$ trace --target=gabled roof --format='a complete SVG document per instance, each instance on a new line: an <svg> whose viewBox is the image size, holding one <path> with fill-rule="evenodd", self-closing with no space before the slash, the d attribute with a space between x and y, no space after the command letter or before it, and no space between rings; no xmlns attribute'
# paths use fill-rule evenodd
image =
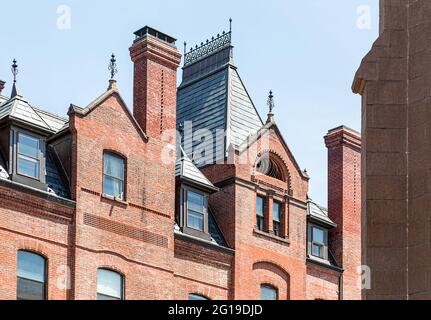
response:
<svg viewBox="0 0 431 320"><path fill-rule="evenodd" d="M33 106L20 95L17 95L10 99L9 99L0 105L0 120L8 117L12 119L20 120L42 129L55 133L59 131L68 121L68 119L42 110Z"/></svg>
<svg viewBox="0 0 431 320"><path fill-rule="evenodd" d="M307 215L312 221L323 224L328 227L333 228L337 226L333 221L329 218L327 209L317 204L310 200L309 199L307 206Z"/></svg>
<svg viewBox="0 0 431 320"><path fill-rule="evenodd" d="M69 110L68 114L75 113L81 116L85 116L91 112L97 107L110 97L114 95L118 97L123 108L137 130L142 137L147 140L148 137L136 120L133 115L128 108L121 95L118 89L117 89L115 80L111 80L109 85L108 90L101 95L84 108L79 107L75 105L71 104Z"/></svg>
<svg viewBox="0 0 431 320"><path fill-rule="evenodd" d="M201 142L185 141L184 147L189 155L200 144L199 148L205 148L206 144L213 143L213 156L209 155L203 160L207 163L195 163L199 166L214 163L218 160L224 160L230 145L238 146L251 134L256 132L264 125L244 85L234 64L232 54L233 48L230 42L230 34L228 33L213 41L222 40L221 46L216 46L211 42L187 54L185 58L186 64L183 69L183 76L182 83L178 89L177 106L177 126L179 130L187 122L192 122L193 132L203 129L211 131L214 138L216 130L223 130L226 134L226 139L221 135L218 141L209 141ZM195 59L199 51L203 52L202 57Z"/></svg>
<svg viewBox="0 0 431 320"><path fill-rule="evenodd" d="M242 153L245 151L254 143L260 138L272 130L277 134L283 146L297 170L304 179L310 179L307 173L301 169L293 154L287 144L276 123L275 124L274 116L270 113L268 120L265 125L260 128L256 133L252 134L245 139L239 146L235 147L235 149Z"/></svg>
<svg viewBox="0 0 431 320"><path fill-rule="evenodd" d="M197 167L193 163L189 157L187 156L182 147L180 147L179 156L176 162L175 172L175 176L187 181L195 184L198 186L211 191L218 191L219 189L213 185Z"/></svg>

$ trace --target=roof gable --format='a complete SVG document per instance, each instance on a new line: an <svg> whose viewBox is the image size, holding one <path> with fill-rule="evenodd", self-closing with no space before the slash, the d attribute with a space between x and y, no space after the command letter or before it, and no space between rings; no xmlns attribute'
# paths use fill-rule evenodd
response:
<svg viewBox="0 0 431 320"><path fill-rule="evenodd" d="M119 104L132 123L135 128L144 140L149 140L146 134L136 120L133 115L127 107L126 103L124 101L115 85L111 84L107 91L90 103L87 107L83 108L73 105L70 106L68 115L76 114L81 117L84 117L88 115L92 112L99 107L103 105L103 103L109 99L109 98L114 97L118 98Z"/></svg>

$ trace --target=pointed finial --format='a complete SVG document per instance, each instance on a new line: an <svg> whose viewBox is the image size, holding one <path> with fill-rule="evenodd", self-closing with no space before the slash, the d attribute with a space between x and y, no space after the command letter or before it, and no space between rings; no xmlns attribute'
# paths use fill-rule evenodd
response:
<svg viewBox="0 0 431 320"><path fill-rule="evenodd" d="M111 57L110 64L109 62L108 70L110 71L111 75L111 80L114 80L115 75L118 73L118 67L117 69L116 59L114 54L112 54Z"/></svg>
<svg viewBox="0 0 431 320"><path fill-rule="evenodd" d="M13 62L11 70L14 78L14 83L16 83L16 79L19 72L17 62L15 58L13 61Z"/></svg>
<svg viewBox="0 0 431 320"><path fill-rule="evenodd" d="M269 111L268 116L267 123L273 123L275 122L274 117L273 110L275 107L273 92L271 90L269 93L268 100L267 105L268 103Z"/></svg>
<svg viewBox="0 0 431 320"><path fill-rule="evenodd" d="M230 32L232 32L232 20L233 22L232 18L229 19L230 27Z"/></svg>
<svg viewBox="0 0 431 320"><path fill-rule="evenodd" d="M184 42L184 54L188 53L187 52L187 42Z"/></svg>
<svg viewBox="0 0 431 320"><path fill-rule="evenodd" d="M272 90L269 92L268 103L269 109L269 113L273 114L273 110L275 107L274 98Z"/></svg>
<svg viewBox="0 0 431 320"><path fill-rule="evenodd" d="M13 61L13 63L11 69L13 76L13 85L11 94L11 98L13 98L19 95L18 92L16 85L17 80L17 76L19 72L17 62L15 58Z"/></svg>

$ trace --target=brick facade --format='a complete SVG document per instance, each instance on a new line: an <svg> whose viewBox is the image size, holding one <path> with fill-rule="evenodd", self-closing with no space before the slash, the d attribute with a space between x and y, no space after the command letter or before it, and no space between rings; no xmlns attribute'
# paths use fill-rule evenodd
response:
<svg viewBox="0 0 431 320"><path fill-rule="evenodd" d="M338 266L308 262L307 243L307 210L309 177L300 168L280 133L272 115L252 143L247 146L231 150L229 157L233 163L207 166L201 170L219 190L209 196L209 206L226 245L222 246L175 231L176 201L175 152L165 152L176 148L174 139L166 140L162 133L176 128L176 73L181 56L166 35L156 34L137 38L130 50L134 68L134 99L133 114L129 111L116 87L115 80L111 80L107 91L85 108L70 106L68 127L50 135L48 142L60 163L70 190L69 200L7 180L0 179L0 299L16 299L17 250L28 250L42 255L48 261L48 299L96 299L97 269L104 268L116 271L124 277L124 299L187 299L189 294L196 294L212 299L259 299L262 283L278 289L278 299L340 299L341 273L346 274L343 290L345 298L358 299L357 289L353 287L355 275L353 271L359 252L355 244L360 242L359 207L357 150L341 144L341 156L330 151L330 194L335 191L335 198L330 197L330 215L338 224L333 246L339 260ZM122 200L104 195L102 179L104 152L113 152L126 159L125 180L126 189ZM269 154L280 170L281 178L277 179L256 171L256 159ZM256 228L256 196L264 196L266 214L264 231ZM273 234L272 202L281 203L280 236ZM241 161L254 148L257 153L253 161Z"/></svg>

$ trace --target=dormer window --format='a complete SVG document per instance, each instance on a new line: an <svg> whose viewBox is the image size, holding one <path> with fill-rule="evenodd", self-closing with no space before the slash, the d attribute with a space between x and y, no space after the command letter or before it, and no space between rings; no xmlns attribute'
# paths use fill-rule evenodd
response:
<svg viewBox="0 0 431 320"><path fill-rule="evenodd" d="M204 232L205 215L206 209L205 201L205 197L203 194L195 192L189 190L187 193L187 226L193 229Z"/></svg>
<svg viewBox="0 0 431 320"><path fill-rule="evenodd" d="M30 185L36 188L45 189L46 187L45 183L46 179L45 174L45 143L42 137L17 128L12 128L11 135L11 150L10 163L12 163L10 173L14 181Z"/></svg>
<svg viewBox="0 0 431 320"><path fill-rule="evenodd" d="M181 188L181 211L178 221L183 232L187 234L208 240L210 240L208 221L208 195L206 192L184 185Z"/></svg>
<svg viewBox="0 0 431 320"><path fill-rule="evenodd" d="M17 173L25 176L39 180L40 178L40 158L41 156L40 139L34 137L24 133L18 132L18 137L17 141L18 145L17 156Z"/></svg>
<svg viewBox="0 0 431 320"><path fill-rule="evenodd" d="M309 254L314 257L327 260L328 258L328 230L324 228L316 226L311 224L309 227L309 250L310 250Z"/></svg>

